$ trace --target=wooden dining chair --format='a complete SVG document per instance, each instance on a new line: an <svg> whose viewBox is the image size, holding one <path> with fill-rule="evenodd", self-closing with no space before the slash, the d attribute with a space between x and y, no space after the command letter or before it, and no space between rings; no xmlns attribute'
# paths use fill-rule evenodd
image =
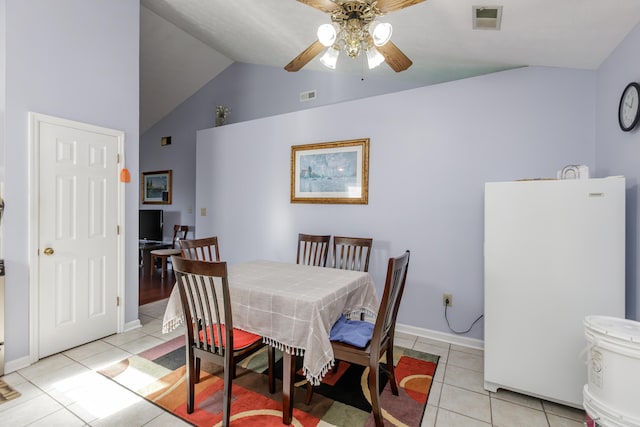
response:
<svg viewBox="0 0 640 427"><path fill-rule="evenodd" d="M150 269L151 273L155 267L156 258L161 260L161 277L164 278L167 272L167 262L172 255L179 255L182 251L176 247L176 243L181 240L186 238L189 229L189 225L174 225L174 229L172 241L172 247L167 249L157 249L150 252Z"/></svg>
<svg viewBox="0 0 640 427"><path fill-rule="evenodd" d="M181 256L186 259L205 261L220 261L219 245L217 236L203 238L190 240L180 240Z"/></svg>
<svg viewBox="0 0 640 427"><path fill-rule="evenodd" d="M298 236L298 244L296 262L298 264L326 267L327 263L329 246L331 235L313 235L300 233Z"/></svg>
<svg viewBox="0 0 640 427"><path fill-rule="evenodd" d="M374 325L371 339L365 347L357 347L340 341L331 341L333 351L335 359L363 366L369 367L368 386L370 393L372 410L376 426L383 427L383 419L379 401L380 390L379 377L379 366L382 356L386 354L385 371L388 376L392 393L397 396L398 391L393 362L394 334L397 315L405 285L409 263L410 251L407 250L404 254L396 258L389 258L386 280L383 294ZM312 396L313 388L308 382L306 402L308 405Z"/></svg>
<svg viewBox="0 0 640 427"><path fill-rule="evenodd" d="M217 236L216 236L197 239L180 241L180 245L182 250L181 256L186 259L212 262L216 262L220 261L219 245ZM275 347L270 347L268 351L269 365L273 365L275 358ZM275 378L270 369L269 374L270 391L273 392L275 385ZM234 364L232 371L232 378L236 378L235 365Z"/></svg>
<svg viewBox="0 0 640 427"><path fill-rule="evenodd" d="M373 239L371 238L343 237L341 236L334 236L332 253L333 259L333 267L341 269L368 272L369 262Z"/></svg>
<svg viewBox="0 0 640 427"><path fill-rule="evenodd" d="M256 352L267 344L263 343L262 337L233 327L233 320L226 262L216 262L193 260L173 256L172 261L185 320L186 350L187 413L194 413L195 384L200 380L200 360L204 359L222 366L224 370L223 414L222 425L228 427L230 415L232 381L237 363ZM269 393L275 392L275 378L273 374L273 360L269 357Z"/></svg>

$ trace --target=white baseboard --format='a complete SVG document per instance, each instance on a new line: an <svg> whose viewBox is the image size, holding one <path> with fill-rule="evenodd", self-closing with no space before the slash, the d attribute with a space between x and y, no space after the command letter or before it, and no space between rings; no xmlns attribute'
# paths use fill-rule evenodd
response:
<svg viewBox="0 0 640 427"><path fill-rule="evenodd" d="M398 323L396 325L396 331L434 340L440 341L465 347L483 350L484 348L484 341L482 340L472 338L464 337L458 335L431 330Z"/></svg>
<svg viewBox="0 0 640 427"><path fill-rule="evenodd" d="M137 319L131 322L125 323L123 332L126 332L142 327L142 325L139 319Z"/></svg>
<svg viewBox="0 0 640 427"><path fill-rule="evenodd" d="M9 361L5 361L5 375L31 365L30 356L26 356L21 358ZM125 324L123 332L126 332L142 327L142 325L139 319L134 320Z"/></svg>
<svg viewBox="0 0 640 427"><path fill-rule="evenodd" d="M463 337L456 335L397 323L396 326L396 331L439 341L471 348L484 349L484 340ZM13 372L31 365L29 358L30 357L26 356L19 359L5 362L5 374ZM126 323L124 327L124 332L136 329L142 326L140 321L137 319L133 321Z"/></svg>
<svg viewBox="0 0 640 427"><path fill-rule="evenodd" d="M6 361L4 367L5 371L5 375L23 368L27 367L31 365L30 358L29 356L24 356L24 357L10 361Z"/></svg>

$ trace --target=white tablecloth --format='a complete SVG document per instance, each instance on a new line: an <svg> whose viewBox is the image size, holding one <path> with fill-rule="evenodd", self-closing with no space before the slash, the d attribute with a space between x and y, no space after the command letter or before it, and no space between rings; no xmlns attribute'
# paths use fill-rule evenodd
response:
<svg viewBox="0 0 640 427"><path fill-rule="evenodd" d="M284 351L303 356L303 367L306 378L316 385L335 362L329 336L330 328L342 314L358 317L363 312L374 317L378 307L377 292L371 277L368 273L268 261L252 261L228 266L229 282L233 315L234 327L263 336L266 342ZM184 321L178 289L175 285L167 305L163 321L163 332L169 332Z"/></svg>

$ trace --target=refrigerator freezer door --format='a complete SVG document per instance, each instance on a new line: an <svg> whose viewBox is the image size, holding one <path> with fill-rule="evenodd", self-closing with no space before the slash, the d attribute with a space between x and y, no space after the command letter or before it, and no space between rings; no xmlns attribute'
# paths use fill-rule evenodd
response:
<svg viewBox="0 0 640 427"><path fill-rule="evenodd" d="M582 407L582 390L587 381L586 357L583 321L586 315L603 315L624 317L625 271L625 180L621 177L601 179L486 183L485 191L485 388L491 391L504 388L576 407Z"/></svg>

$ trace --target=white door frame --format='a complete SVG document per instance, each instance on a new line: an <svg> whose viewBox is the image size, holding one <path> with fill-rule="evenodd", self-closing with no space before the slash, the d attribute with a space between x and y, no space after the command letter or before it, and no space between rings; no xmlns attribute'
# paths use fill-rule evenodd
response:
<svg viewBox="0 0 640 427"><path fill-rule="evenodd" d="M119 165L125 165L124 152L124 132L79 122L32 112L29 112L29 204L29 245L28 249L30 310L29 319L30 346L29 355L30 363L36 362L39 358L39 279L40 275L38 258L39 215L39 181L40 177L39 158L40 151L39 128L41 123L47 123L69 127L91 132L97 132L116 137L118 141L118 147ZM117 238L117 293L119 301L117 308L117 333L124 332L124 314L125 300L124 278L125 264L124 254L125 230L125 184L119 181L118 186L118 205L117 210L119 229L119 234Z"/></svg>

